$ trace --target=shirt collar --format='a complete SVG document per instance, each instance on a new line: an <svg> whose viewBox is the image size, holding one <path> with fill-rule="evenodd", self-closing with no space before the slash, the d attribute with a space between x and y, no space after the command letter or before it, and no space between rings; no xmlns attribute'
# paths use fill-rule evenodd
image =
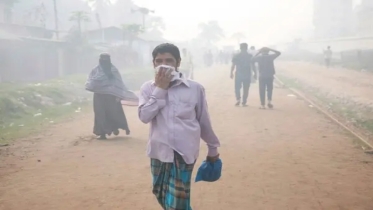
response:
<svg viewBox="0 0 373 210"><path fill-rule="evenodd" d="M184 74L180 73L179 72L181 80L177 80L176 83L177 84L183 83L184 84L188 87L190 87L189 81L188 80L185 76Z"/></svg>

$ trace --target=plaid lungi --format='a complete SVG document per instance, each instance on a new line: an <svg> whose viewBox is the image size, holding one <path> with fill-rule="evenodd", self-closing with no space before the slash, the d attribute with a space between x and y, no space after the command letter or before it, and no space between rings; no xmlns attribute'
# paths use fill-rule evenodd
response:
<svg viewBox="0 0 373 210"><path fill-rule="evenodd" d="M151 159L151 169L153 180L153 193L164 210L192 210L190 203L190 198L191 178L194 164L186 164L182 157L178 153L174 152L174 163L165 163L160 161L156 159Z"/></svg>

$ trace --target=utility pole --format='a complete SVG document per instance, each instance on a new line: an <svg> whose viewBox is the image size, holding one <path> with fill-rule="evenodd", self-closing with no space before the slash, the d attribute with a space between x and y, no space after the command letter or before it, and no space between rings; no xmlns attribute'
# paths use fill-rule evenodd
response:
<svg viewBox="0 0 373 210"><path fill-rule="evenodd" d="M105 41L105 32L103 28L102 27L101 20L100 16L98 12L96 12L96 20L98 24L99 28L101 32L101 40L103 44Z"/></svg>
<svg viewBox="0 0 373 210"><path fill-rule="evenodd" d="M58 18L58 14L57 3L56 1L58 0L53 0L54 8L54 13L55 23L55 27L56 37L58 41L59 39L59 26L58 21L59 23Z"/></svg>

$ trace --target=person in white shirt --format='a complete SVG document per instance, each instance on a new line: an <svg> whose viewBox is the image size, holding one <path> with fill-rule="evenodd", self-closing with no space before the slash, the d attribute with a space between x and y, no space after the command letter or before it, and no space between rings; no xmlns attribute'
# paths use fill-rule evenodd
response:
<svg viewBox="0 0 373 210"><path fill-rule="evenodd" d="M255 46L251 46L249 50L249 53L253 56L255 56L257 51L256 52Z"/></svg>
<svg viewBox="0 0 373 210"><path fill-rule="evenodd" d="M328 46L326 51L325 49L324 52L325 65L329 68L331 63L332 55L332 51L330 46Z"/></svg>
<svg viewBox="0 0 373 210"><path fill-rule="evenodd" d="M255 47L256 46L251 46L248 52L254 57L256 55L257 51ZM251 66L253 73L254 71L254 75L256 75L257 68L256 67L256 63L252 63L251 65L253 66ZM256 83L257 78L255 77L253 77L251 81L251 83Z"/></svg>
<svg viewBox="0 0 373 210"><path fill-rule="evenodd" d="M191 54L184 48L182 51L182 57L180 65L180 70L182 74L184 74L185 77L189 79L194 79L193 70L193 63Z"/></svg>

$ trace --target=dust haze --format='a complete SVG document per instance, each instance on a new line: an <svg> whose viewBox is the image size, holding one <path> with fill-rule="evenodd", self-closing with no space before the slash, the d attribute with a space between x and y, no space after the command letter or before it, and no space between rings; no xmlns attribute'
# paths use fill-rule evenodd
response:
<svg viewBox="0 0 373 210"><path fill-rule="evenodd" d="M58 46L59 56L54 49L50 64L56 66L60 65L58 72L48 74L61 75L70 71L83 71L95 62L91 55L81 55L88 59L87 66L77 66L80 61L61 61L63 54L62 46L66 47L77 44L81 45L88 44L83 48L92 47L99 51L108 51L107 47L116 48L125 56L120 56L119 52L114 53L114 57L123 57L123 68L129 65L148 65L151 61L149 53L156 43L171 42L178 44L181 48L186 47L197 54L196 58L202 57L197 52L211 50L217 51L225 49L238 50L239 42L246 42L251 46L263 47L270 46L285 50L294 47L314 53L319 54L329 45L333 45L333 49L339 51L347 51L367 48L367 41L337 41L342 37L352 38L369 36L370 32L363 29L361 17L364 9L369 7L368 1L356 1L348 0L341 3L334 1L323 2L315 0L289 0L277 1L271 0L257 1L251 0L244 3L237 0L225 1L200 1L194 0L188 1L112 0L45 1L41 0L19 1L8 0L3 2L0 9L2 37L10 39L37 39L49 48ZM11 59L7 59L3 56L4 63L9 63ZM34 55L30 54L26 56L26 60ZM8 75L2 75L3 81Z"/></svg>
<svg viewBox="0 0 373 210"><path fill-rule="evenodd" d="M373 0L119 0L0 0L0 209L9 210L73 209L86 210L118 209L149 210L161 209L151 190L150 164L145 152L149 140L148 125L162 110L155 98L162 94L167 99L163 106L179 105L170 114L181 113L169 122L195 121L197 109L204 109L205 129L212 127L220 144L218 155L206 159L215 161L218 157L224 162L222 178L215 183L201 184L192 182L191 206L196 210L295 209L372 209L372 178L373 125ZM177 82L197 84L201 102L198 107L189 100L168 103L168 91ZM149 97L142 96L144 84L153 80L161 67L172 71L172 79L155 89ZM181 63L178 67L177 53L160 53L158 69L152 53L157 46L174 47L163 43L172 43L180 49ZM145 99L159 106L156 114L139 117ZM204 160L208 149L203 142L197 164ZM97 83L100 91L93 91ZM195 136L193 129L185 126ZM169 126L157 126L162 129Z"/></svg>

